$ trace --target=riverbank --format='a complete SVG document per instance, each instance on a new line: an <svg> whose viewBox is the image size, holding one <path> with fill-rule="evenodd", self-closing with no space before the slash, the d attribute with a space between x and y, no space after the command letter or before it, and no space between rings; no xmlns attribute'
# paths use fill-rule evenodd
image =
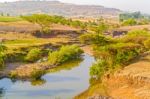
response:
<svg viewBox="0 0 150 99"><path fill-rule="evenodd" d="M120 98L118 99L149 99L150 95L150 88L149 90L150 84L149 86L150 80L150 72L149 74L150 68L150 53L147 53L145 54L131 64L127 66L123 69L118 71L112 75L108 77L103 78L103 80L102 81L98 81L94 84L90 86L88 90L82 93L74 99L83 99L83 97L89 99L102 99L103 97L107 97L109 96L111 98L116 99Z"/></svg>

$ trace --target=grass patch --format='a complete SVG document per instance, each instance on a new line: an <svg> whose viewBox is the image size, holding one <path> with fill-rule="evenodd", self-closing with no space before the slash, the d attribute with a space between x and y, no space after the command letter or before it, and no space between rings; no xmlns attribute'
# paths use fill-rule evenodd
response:
<svg viewBox="0 0 150 99"><path fill-rule="evenodd" d="M12 22L21 21L23 20L19 17L12 17L4 16L0 16L0 22Z"/></svg>

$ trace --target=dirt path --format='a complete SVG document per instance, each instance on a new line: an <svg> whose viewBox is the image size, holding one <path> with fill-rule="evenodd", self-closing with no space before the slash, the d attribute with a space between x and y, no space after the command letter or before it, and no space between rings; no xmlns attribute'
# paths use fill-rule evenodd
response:
<svg viewBox="0 0 150 99"><path fill-rule="evenodd" d="M85 46L81 47L81 48L85 53L90 55L93 56L93 50L91 46Z"/></svg>

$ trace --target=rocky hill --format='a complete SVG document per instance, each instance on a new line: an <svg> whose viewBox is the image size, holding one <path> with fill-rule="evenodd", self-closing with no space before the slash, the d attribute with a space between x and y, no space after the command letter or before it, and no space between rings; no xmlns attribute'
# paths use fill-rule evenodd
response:
<svg viewBox="0 0 150 99"><path fill-rule="evenodd" d="M79 5L63 3L58 1L54 1L38 0L27 0L23 1L11 2L0 3L0 13L8 14L13 15L23 15L35 13L41 13L52 14L66 16L88 16L92 17L107 16L117 16L121 11L117 9L111 8L107 8L102 6L88 5Z"/></svg>

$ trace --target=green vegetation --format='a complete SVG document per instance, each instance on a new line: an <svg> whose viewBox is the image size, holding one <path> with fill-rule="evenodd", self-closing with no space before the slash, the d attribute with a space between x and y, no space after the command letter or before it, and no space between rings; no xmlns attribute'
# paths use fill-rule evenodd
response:
<svg viewBox="0 0 150 99"><path fill-rule="evenodd" d="M88 44L92 44L101 45L105 45L109 43L110 41L110 39L105 37L106 36L104 36L100 34L90 33L86 33L88 34L84 34L80 36L80 39L81 43Z"/></svg>
<svg viewBox="0 0 150 99"><path fill-rule="evenodd" d="M23 17L23 19L32 23L37 24L41 27L42 31L43 32L47 32L45 33L49 32L50 24L51 26L52 22L51 20L52 20L50 16L45 14L34 14L30 16L21 16L22 19Z"/></svg>
<svg viewBox="0 0 150 99"><path fill-rule="evenodd" d="M32 49L30 50L25 58L26 61L30 62L34 62L38 60L42 57L42 53L41 49L37 48Z"/></svg>
<svg viewBox="0 0 150 99"><path fill-rule="evenodd" d="M137 19L149 18L149 16L147 15L142 14L139 12L134 12L132 13L126 13L120 14L119 19L120 17L120 21L122 21L130 19L130 18Z"/></svg>
<svg viewBox="0 0 150 99"><path fill-rule="evenodd" d="M143 42L150 38L150 32L143 30L132 30L134 31L129 31L128 33L124 38L123 40L122 38L122 41L128 43L126 42L130 42L143 45L145 43Z"/></svg>
<svg viewBox="0 0 150 99"><path fill-rule="evenodd" d="M73 27L85 29L86 27L86 23L85 23L78 21L74 21L70 19L67 19L61 16L52 16L45 14L34 14L30 16L21 16L21 18L32 23L37 24L41 27L43 33L44 31L46 33L50 31L50 28L51 24L58 24L72 26Z"/></svg>
<svg viewBox="0 0 150 99"><path fill-rule="evenodd" d="M81 35L80 39L82 43L89 44L93 44L94 54L97 60L98 61L94 64L93 65L90 70L90 73L92 77L96 77L101 78L105 73L110 72L108 73L113 72L117 69L122 68L126 65L130 63L130 61L138 56L142 53L148 50L149 46L150 33L148 31L144 30L136 30L132 31L129 31L127 35L126 35L121 38L109 38L102 35L99 35L95 33L90 33L82 35Z"/></svg>
<svg viewBox="0 0 150 99"><path fill-rule="evenodd" d="M122 25L127 26L132 26L137 25L137 21L136 20L131 18L132 19L130 19L123 21Z"/></svg>
<svg viewBox="0 0 150 99"><path fill-rule="evenodd" d="M121 23L122 21L122 25L128 26L139 25L145 25L150 23L150 16L148 15L144 15L139 12L136 12L132 13L126 13L120 14L119 18L120 18Z"/></svg>
<svg viewBox="0 0 150 99"><path fill-rule="evenodd" d="M44 70L34 70L31 75L31 79L33 80L37 80L42 78L40 77L46 73L46 71Z"/></svg>
<svg viewBox="0 0 150 99"><path fill-rule="evenodd" d="M45 56L48 57L48 60L43 61L39 63L35 63L24 65L15 70L10 73L10 77L17 78L28 78L34 80L39 79L42 75L46 73L47 70L53 68L53 67L57 67L69 61L71 61L75 59L79 59L82 57L80 57L83 52L77 45L69 45L71 46L67 45L69 46L62 46L59 50L48 53L50 54ZM31 49L28 53L26 57L26 59L27 57L29 62L33 62L39 59L41 56L43 52L42 50L35 48L37 49ZM26 72L21 72L25 70L26 70Z"/></svg>
<svg viewBox="0 0 150 99"><path fill-rule="evenodd" d="M59 65L65 62L70 60L79 58L80 56L83 52L79 47L75 45L70 45L72 46L62 46L60 49L60 50L52 52L53 53L49 53L48 61L50 65Z"/></svg>
<svg viewBox="0 0 150 99"><path fill-rule="evenodd" d="M148 49L150 49L150 39L149 39L144 42L144 46Z"/></svg>
<svg viewBox="0 0 150 99"><path fill-rule="evenodd" d="M0 22L12 22L21 21L22 19L18 17L14 17L6 16L0 16Z"/></svg>
<svg viewBox="0 0 150 99"><path fill-rule="evenodd" d="M90 75L92 75L94 77L100 77L100 78L104 75L108 68L108 63L104 60L98 60L96 64L95 62L90 69Z"/></svg>
<svg viewBox="0 0 150 99"><path fill-rule="evenodd" d="M95 55L99 61L91 67L90 72L91 76L94 76L101 77L107 72L112 72L117 69L120 68L121 68L125 65L127 65L130 61L131 60L138 56L143 50L142 46L138 45L140 44L128 43L117 43L115 44L111 44L95 48Z"/></svg>
<svg viewBox="0 0 150 99"><path fill-rule="evenodd" d="M5 52L6 48L1 42L0 44L0 67L3 67L5 62L6 55Z"/></svg>
<svg viewBox="0 0 150 99"><path fill-rule="evenodd" d="M108 30L109 29L109 25L106 24L102 22L97 25L99 26L96 26L94 31L98 34L102 34Z"/></svg>

